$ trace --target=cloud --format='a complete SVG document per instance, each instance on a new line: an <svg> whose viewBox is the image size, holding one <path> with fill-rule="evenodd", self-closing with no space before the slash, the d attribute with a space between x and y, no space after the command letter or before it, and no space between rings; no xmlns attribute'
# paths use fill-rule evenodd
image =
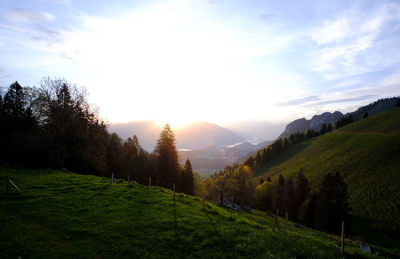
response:
<svg viewBox="0 0 400 259"><path fill-rule="evenodd" d="M47 23L52 21L55 19L53 15L49 13L40 11L36 11L18 8L13 8L15 9L9 9L6 14L6 15L12 22L28 24L39 23Z"/></svg>
<svg viewBox="0 0 400 259"><path fill-rule="evenodd" d="M28 9L15 8L13 9L7 9L5 16L5 23L0 24L2 28L18 33L22 34L23 37L27 37L38 45L46 47L61 43L63 40L62 34L56 24L56 20L54 16L48 12L28 10ZM23 39L22 42L26 41L26 39Z"/></svg>
<svg viewBox="0 0 400 259"><path fill-rule="evenodd" d="M330 80L345 78L353 76L385 69L400 61L400 53L397 49L400 44L400 3L390 3L379 6L375 6L367 10L359 8L352 8L334 19L326 21L322 27L318 27L313 30L310 36L315 45L316 49L310 55L311 62L310 63L311 70L322 74L325 79Z"/></svg>
<svg viewBox="0 0 400 259"><path fill-rule="evenodd" d="M330 104L341 103L352 102L365 100L377 98L377 95L365 95L361 96L347 98L335 99L323 101L311 104L305 105L305 107L308 107L324 105Z"/></svg>
<svg viewBox="0 0 400 259"><path fill-rule="evenodd" d="M319 97L314 95L315 96L309 96L304 98L298 99L288 100L290 101L278 103L276 106L292 106L301 104L313 101L317 101L321 99Z"/></svg>

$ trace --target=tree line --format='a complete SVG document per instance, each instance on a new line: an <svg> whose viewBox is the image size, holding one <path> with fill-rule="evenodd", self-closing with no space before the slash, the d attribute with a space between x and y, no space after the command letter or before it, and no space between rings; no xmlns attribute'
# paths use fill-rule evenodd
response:
<svg viewBox="0 0 400 259"><path fill-rule="evenodd" d="M110 134L107 129L108 125L105 121L101 120L93 107L88 104L86 91L69 83L63 79L43 78L40 87L23 87L17 82L11 84L5 93L0 95L0 162L15 165L37 168L67 169L79 173L88 173L103 176L111 176L112 172L117 177L126 179L128 175L137 182L147 184L150 176L153 184L171 188L172 184L176 184L177 190L192 195L194 191L194 176L189 159L183 167L179 165L174 134L169 125L165 125L157 142L154 152L150 153L144 150L140 145L137 136L133 135L124 141L115 133Z"/></svg>
<svg viewBox="0 0 400 259"><path fill-rule="evenodd" d="M278 208L281 216L287 211L290 220L295 221L312 228L322 230L329 233L339 234L341 221L347 222L347 229L350 230L349 210L347 186L340 174L333 175L329 173L324 177L320 186L319 190L312 192L307 179L302 170L298 172L295 177L285 179L281 174L274 182L269 176L264 180L262 177L259 184L254 184L251 169L246 165L234 164L236 165L230 166L206 179L203 180L204 189L206 198L223 204L225 199L229 201L233 200L236 204L251 206L257 209L267 211L272 216Z"/></svg>
<svg viewBox="0 0 400 259"><path fill-rule="evenodd" d="M307 130L303 132L299 132L291 134L288 138L284 137L285 138L280 138L273 142L273 143L262 149L257 151L254 156L249 157L242 163L252 169L260 168L275 158L279 156L282 152L286 150L291 146L295 144L299 143L303 141L332 131L332 124L323 123L319 132L312 129Z"/></svg>

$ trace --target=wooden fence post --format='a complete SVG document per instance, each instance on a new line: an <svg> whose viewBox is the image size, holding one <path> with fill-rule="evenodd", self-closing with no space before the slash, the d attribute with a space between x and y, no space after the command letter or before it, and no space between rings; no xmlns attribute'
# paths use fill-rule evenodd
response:
<svg viewBox="0 0 400 259"><path fill-rule="evenodd" d="M114 182L114 173L112 173L111 184L115 183Z"/></svg>
<svg viewBox="0 0 400 259"><path fill-rule="evenodd" d="M176 216L176 212L175 197L175 184L173 184L173 198L174 212L174 217L175 229L177 226Z"/></svg>
<svg viewBox="0 0 400 259"><path fill-rule="evenodd" d="M232 220L233 206L233 196L232 194L231 201L231 218Z"/></svg>
<svg viewBox="0 0 400 259"><path fill-rule="evenodd" d="M130 175L128 175L128 186L130 186Z"/></svg>
<svg viewBox="0 0 400 259"><path fill-rule="evenodd" d="M151 177L149 177L149 189L151 192Z"/></svg>
<svg viewBox="0 0 400 259"><path fill-rule="evenodd" d="M341 253L343 256L344 252L344 234L345 236L344 230L345 226L344 221L342 221L341 232Z"/></svg>
<svg viewBox="0 0 400 259"><path fill-rule="evenodd" d="M204 193L202 197L203 211L205 211L205 200Z"/></svg>
<svg viewBox="0 0 400 259"><path fill-rule="evenodd" d="M285 224L287 230L288 228L288 213L286 210L285 215Z"/></svg>
<svg viewBox="0 0 400 259"><path fill-rule="evenodd" d="M278 220L279 209L277 209L274 221L273 228L273 232L275 230L275 226L277 226L278 230L280 230Z"/></svg>

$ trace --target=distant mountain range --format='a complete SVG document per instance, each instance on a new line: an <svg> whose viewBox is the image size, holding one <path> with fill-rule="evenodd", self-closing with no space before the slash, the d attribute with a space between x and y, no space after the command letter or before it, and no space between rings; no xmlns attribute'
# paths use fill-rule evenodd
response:
<svg viewBox="0 0 400 259"><path fill-rule="evenodd" d="M319 115L315 115L309 120L303 118L295 120L291 122L287 125L285 129L279 136L279 138L287 137L294 133L301 132L311 129L319 131L323 123L330 124L328 123L334 124L338 120L344 117L352 115L355 121L362 119L366 114L370 116L392 109L397 104L398 97L389 98L381 99L375 102L365 106L361 107L353 112L344 114L338 111L332 113L328 112L323 113Z"/></svg>
<svg viewBox="0 0 400 259"><path fill-rule="evenodd" d="M262 134L263 127L269 135L272 131L267 131L269 123L260 123L255 128L255 133L251 133L251 128L247 127L243 124L238 123L231 127L238 131L243 130L242 135L223 127L210 123L202 121L197 121L175 130L177 145L180 155L180 159L183 164L188 157L191 160L193 168L199 170L221 169L235 162L239 162L250 154L263 147L268 144L270 139L266 138L268 135ZM153 151L155 145L163 126L151 121L135 121L131 122L111 124L109 132L116 132L123 140L135 135L139 138L139 142L142 147L149 152ZM273 129L274 135L278 135L276 128L284 126L280 125Z"/></svg>
<svg viewBox="0 0 400 259"><path fill-rule="evenodd" d="M236 163L240 163L251 154L269 144L270 141L265 141L255 145L247 142L243 142L228 146L212 145L204 149L198 150L180 150L180 161L182 164L188 159L190 160L194 169L201 170L219 170L224 168L228 165Z"/></svg>
<svg viewBox="0 0 400 259"><path fill-rule="evenodd" d="M208 147L214 145L220 146L231 145L244 141L244 138L233 132L227 129L214 124L202 121L197 121L174 130L176 137L177 145L178 149L200 150ZM110 126L110 132L115 132L123 139L127 139L135 134L139 139L141 146L149 152L153 151L155 145L163 126L151 121L132 121L134 122L120 123L115 123Z"/></svg>

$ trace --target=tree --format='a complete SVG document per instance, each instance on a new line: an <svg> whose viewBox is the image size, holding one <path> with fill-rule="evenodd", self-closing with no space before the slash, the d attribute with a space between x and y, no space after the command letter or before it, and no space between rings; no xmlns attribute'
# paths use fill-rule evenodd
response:
<svg viewBox="0 0 400 259"><path fill-rule="evenodd" d="M272 183L267 181L264 181L264 182L256 187L254 194L254 205L258 208L264 210L272 210Z"/></svg>
<svg viewBox="0 0 400 259"><path fill-rule="evenodd" d="M28 104L24 89L17 81L16 83L11 84L1 103L1 120L2 122L0 131L1 135L0 146L0 156L9 162L22 164L26 165L35 160L31 159L40 149L33 147L34 140L33 136L36 130L37 122L32 113L31 107Z"/></svg>
<svg viewBox="0 0 400 259"><path fill-rule="evenodd" d="M285 203L284 201L285 207L285 211L287 211L291 219L296 219L297 215L296 197L294 184L292 179L290 178L288 179L287 180L285 186Z"/></svg>
<svg viewBox="0 0 400 259"><path fill-rule="evenodd" d="M190 161L188 158L185 163L184 170L182 170L181 179L181 187L183 192L189 195L193 195L194 193L194 179L191 162Z"/></svg>
<svg viewBox="0 0 400 259"><path fill-rule="evenodd" d="M283 211L285 208L284 201L285 203L285 180L281 174L280 173L276 189L275 208L280 209L278 210Z"/></svg>
<svg viewBox="0 0 400 259"><path fill-rule="evenodd" d="M315 227L326 232L331 233L340 233L340 225L342 221L349 222L349 218L348 211L349 211L348 202L347 186L341 177L338 173L333 177L329 172L324 178L322 183L320 189L318 196L316 212L315 217Z"/></svg>
<svg viewBox="0 0 400 259"><path fill-rule="evenodd" d="M157 175L156 184L164 187L171 188L172 184L176 183L178 179L179 169L178 157L178 153L176 147L176 143L175 136L169 124L166 124L161 132L155 148L155 152L158 158L157 169Z"/></svg>
<svg viewBox="0 0 400 259"><path fill-rule="evenodd" d="M400 107L400 98L397 99L396 107Z"/></svg>
<svg viewBox="0 0 400 259"><path fill-rule="evenodd" d="M300 170L297 175L296 178L295 182L296 186L296 197L297 205L298 211L303 203L306 201L309 195L310 189L308 181L304 174L302 170Z"/></svg>
<svg viewBox="0 0 400 259"><path fill-rule="evenodd" d="M313 194L312 196L305 201L303 203L300 207L299 212L298 218L299 222L309 227L315 227L315 218L318 196L318 194Z"/></svg>
<svg viewBox="0 0 400 259"><path fill-rule="evenodd" d="M123 177L127 177L129 174L134 180L138 181L140 177L140 172L143 171L143 164L140 158L140 156L142 149L139 143L139 141L136 135L135 134L132 138L130 137L124 142L123 147L123 154L122 158L123 168Z"/></svg>
<svg viewBox="0 0 400 259"><path fill-rule="evenodd" d="M86 93L84 89L79 89L63 79L54 79L46 78L42 80L37 99L35 102L35 111L38 117L43 132L47 155L50 167L57 168L67 167L68 169L83 172L91 172L95 170L106 170L106 157L103 151L106 147L107 137L106 125L101 121L91 109L86 98Z"/></svg>
<svg viewBox="0 0 400 259"><path fill-rule="evenodd" d="M321 126L321 130L320 128L319 134L321 134L321 135L326 133L327 131L328 133L328 127L326 123L323 123Z"/></svg>

